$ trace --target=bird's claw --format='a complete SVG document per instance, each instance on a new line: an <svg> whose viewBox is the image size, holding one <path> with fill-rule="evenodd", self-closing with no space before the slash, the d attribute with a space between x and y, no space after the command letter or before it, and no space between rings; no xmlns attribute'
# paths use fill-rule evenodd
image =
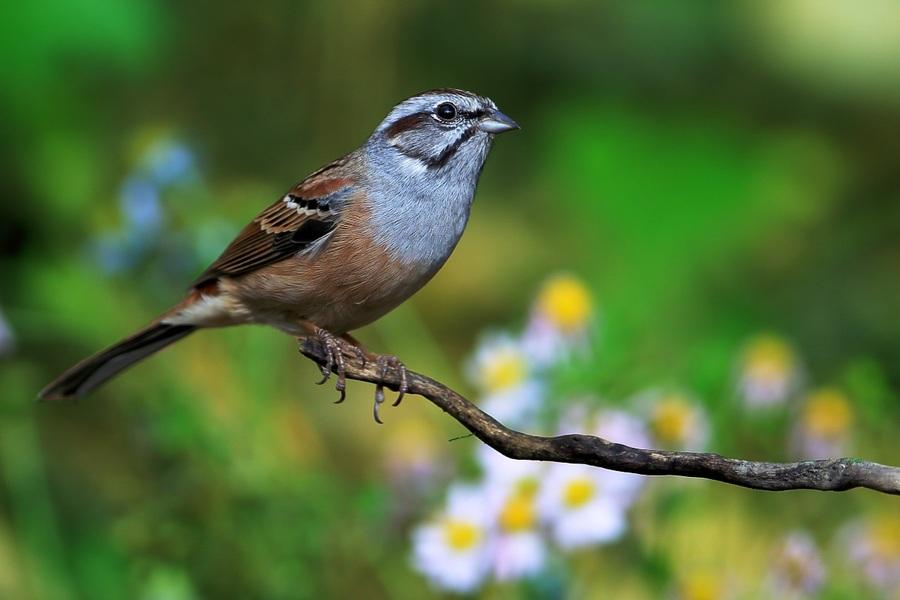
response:
<svg viewBox="0 0 900 600"><path fill-rule="evenodd" d="M399 405L408 389L408 384L407 371L403 363L394 356L390 355L379 355L376 361L379 377L379 381L376 385L373 413L374 419L377 423L381 424L384 422L380 419L379 410L380 406L384 403L385 398L384 391L384 382L390 367L399 370L400 379L400 383L398 387L398 395L392 406Z"/></svg>
<svg viewBox="0 0 900 600"><path fill-rule="evenodd" d="M365 368L367 365L367 359L366 352L358 346L354 345L352 347L357 358L361 364L361 368Z"/></svg>
<svg viewBox="0 0 900 600"><path fill-rule="evenodd" d="M334 403L340 403L344 401L346 397L346 367L340 340L324 329L317 328L315 334L325 349L326 361L324 365L320 365L320 369L323 375L323 379L317 383L320 385L324 384L330 378L332 371L336 369L337 377L335 389L340 392L340 398Z"/></svg>

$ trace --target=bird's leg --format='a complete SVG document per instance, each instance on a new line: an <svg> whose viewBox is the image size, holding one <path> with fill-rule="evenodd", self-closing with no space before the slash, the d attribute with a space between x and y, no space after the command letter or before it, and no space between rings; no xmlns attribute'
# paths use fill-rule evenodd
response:
<svg viewBox="0 0 900 600"><path fill-rule="evenodd" d="M401 361L392 355L378 355L376 360L380 381L376 384L375 399L373 410L373 415L376 422L382 424L379 414L380 405L384 403L384 382L389 368L394 368L398 370L400 375L400 383L398 387L398 395L396 400L394 401L393 406L399 405L408 389L407 370Z"/></svg>
<svg viewBox="0 0 900 600"><path fill-rule="evenodd" d="M313 333L319 340L325 349L326 357L326 361L325 365L320 365L320 369L323 375L322 380L318 382L319 386L323 384L330 378L332 371L336 367L337 378L335 386L335 389L340 392L340 398L334 403L340 403L344 401L346 397L346 382L345 363L343 350L343 346L351 344L345 340L340 339L326 330L319 327L313 327ZM355 346L351 346L358 352L359 351Z"/></svg>
<svg viewBox="0 0 900 600"><path fill-rule="evenodd" d="M399 369L400 379L400 384L398 388L398 398L394 401L393 406L399 405L408 389L407 371L402 362L392 355L372 355L355 337L348 333L344 333L340 337L352 347L363 368L367 365L367 357L374 357L379 376L383 382L389 368ZM379 412L380 405L384 403L384 384L376 383L375 402L373 408L373 415L376 422L382 423Z"/></svg>
<svg viewBox="0 0 900 600"><path fill-rule="evenodd" d="M337 373L337 379L335 387L341 394L336 403L344 402L346 395L346 368L345 355L354 355L364 369L368 362L374 360L380 381L376 385L373 415L376 423L383 424L378 411L385 400L384 387L388 371L392 368L399 371L400 382L398 386L398 395L392 406L399 405L408 389L408 377L406 368L400 360L391 355L375 355L366 351L361 343L348 333L337 336L324 329L314 325L305 323L304 327L319 340L325 350L326 358L325 364L320 366L323 377L319 384L324 384L330 377L333 370Z"/></svg>

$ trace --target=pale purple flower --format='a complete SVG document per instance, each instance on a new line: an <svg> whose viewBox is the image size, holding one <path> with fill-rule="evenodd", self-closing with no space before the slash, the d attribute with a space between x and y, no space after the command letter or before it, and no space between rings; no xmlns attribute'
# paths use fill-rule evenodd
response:
<svg viewBox="0 0 900 600"><path fill-rule="evenodd" d="M705 449L709 436L709 424L707 416L697 400L689 394L680 390L658 389L651 389L637 395L632 403L646 418L655 444L660 447L680 450L701 451Z"/></svg>
<svg viewBox="0 0 900 600"><path fill-rule="evenodd" d="M798 389L800 381L799 365L794 351L785 339L773 334L763 334L750 339L745 345L738 365L737 382L738 391L747 406L754 408L763 408L781 405Z"/></svg>
<svg viewBox="0 0 900 600"><path fill-rule="evenodd" d="M900 588L900 517L896 513L882 516L877 516L854 522L847 526L839 537L841 541L841 546L846 549L849 560L859 571L866 582L874 588L886 593L896 593Z"/></svg>
<svg viewBox="0 0 900 600"><path fill-rule="evenodd" d="M779 598L796 599L815 597L824 584L826 575L824 563L814 540L808 533L795 531L788 534L778 547L773 560L768 584L772 594Z"/></svg>
<svg viewBox="0 0 900 600"><path fill-rule="evenodd" d="M500 531L497 535L493 548L491 560L493 576L499 581L511 581L535 576L541 572L546 565L547 557L546 543L543 536L535 529L521 531Z"/></svg>
<svg viewBox="0 0 900 600"><path fill-rule="evenodd" d="M791 444L794 454L805 459L822 459L842 456L846 454L850 445L854 415L851 402L841 390L834 388L821 388L806 395L791 436Z"/></svg>
<svg viewBox="0 0 900 600"><path fill-rule="evenodd" d="M425 426L420 422L406 420L394 425L394 429L385 446L384 464L390 481L403 497L400 502L412 498L414 502L425 495L426 491L432 487L437 480L446 476L446 457L442 447L438 446L435 441L439 433L432 428Z"/></svg>

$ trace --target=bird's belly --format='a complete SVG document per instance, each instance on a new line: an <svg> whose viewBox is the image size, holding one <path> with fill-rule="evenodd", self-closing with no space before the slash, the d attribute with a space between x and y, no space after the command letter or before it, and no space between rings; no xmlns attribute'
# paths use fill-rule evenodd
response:
<svg viewBox="0 0 900 600"><path fill-rule="evenodd" d="M344 282L337 282L331 295L307 306L305 311L308 320L335 333L341 333L353 330L371 323L394 309L420 289L430 279L431 274L407 271L402 273L395 273L390 276L383 276L374 281L361 285L354 279ZM347 284L341 287L341 283Z"/></svg>
<svg viewBox="0 0 900 600"><path fill-rule="evenodd" d="M386 257L383 253L371 252L364 257L356 257L350 260L341 260L339 254L333 252L326 256L288 259L232 281L229 287L253 316L253 321L268 324L295 335L303 332L303 324L311 323L337 334L347 332L371 323L395 308L421 288L434 274L441 265L401 263Z"/></svg>

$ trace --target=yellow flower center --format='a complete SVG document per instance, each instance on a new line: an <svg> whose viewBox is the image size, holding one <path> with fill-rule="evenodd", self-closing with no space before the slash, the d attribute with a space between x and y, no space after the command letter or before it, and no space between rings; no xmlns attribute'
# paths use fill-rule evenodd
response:
<svg viewBox="0 0 900 600"><path fill-rule="evenodd" d="M595 483L590 479L586 477L571 480L566 486L563 493L563 500L565 505L569 508L579 508L588 502L595 495L596 489Z"/></svg>
<svg viewBox="0 0 900 600"><path fill-rule="evenodd" d="M787 343L777 336L766 334L754 338L747 346L744 356L744 369L748 376L769 381L785 378L794 368L795 362L793 352Z"/></svg>
<svg viewBox="0 0 900 600"><path fill-rule="evenodd" d="M681 597L685 600L715 600L722 597L722 584L709 574L694 574L686 581L681 586Z"/></svg>
<svg viewBox="0 0 900 600"><path fill-rule="evenodd" d="M832 388L825 388L811 393L808 397L803 412L803 419L808 430L817 435L825 437L835 437L846 433L853 420L853 414L847 397L839 390Z"/></svg>
<svg viewBox="0 0 900 600"><path fill-rule="evenodd" d="M474 547L478 542L481 536L481 532L480 528L469 522L451 519L444 522L444 529L445 541L450 548L458 552L464 552Z"/></svg>
<svg viewBox="0 0 900 600"><path fill-rule="evenodd" d="M900 517L890 516L878 519L872 522L869 528L873 549L876 555L885 559L900 560Z"/></svg>
<svg viewBox="0 0 900 600"><path fill-rule="evenodd" d="M511 497L503 507L500 513L499 520L501 528L508 532L519 532L533 529L536 522L536 515L533 498L524 496L525 495L517 494Z"/></svg>
<svg viewBox="0 0 900 600"><path fill-rule="evenodd" d="M592 312L592 299L586 287L580 280L568 275L558 275L547 281L539 294L537 302L538 310L564 333L574 333L584 328Z"/></svg>
<svg viewBox="0 0 900 600"><path fill-rule="evenodd" d="M662 400L655 408L652 415L651 426L657 438L662 442L668 444L675 444L683 442L693 424L694 414L690 405L679 396L673 395Z"/></svg>
<svg viewBox="0 0 900 600"><path fill-rule="evenodd" d="M489 391L499 391L513 387L519 384L525 379L527 372L525 361L522 355L514 351L505 351L489 359L483 370L483 379L484 387Z"/></svg>

